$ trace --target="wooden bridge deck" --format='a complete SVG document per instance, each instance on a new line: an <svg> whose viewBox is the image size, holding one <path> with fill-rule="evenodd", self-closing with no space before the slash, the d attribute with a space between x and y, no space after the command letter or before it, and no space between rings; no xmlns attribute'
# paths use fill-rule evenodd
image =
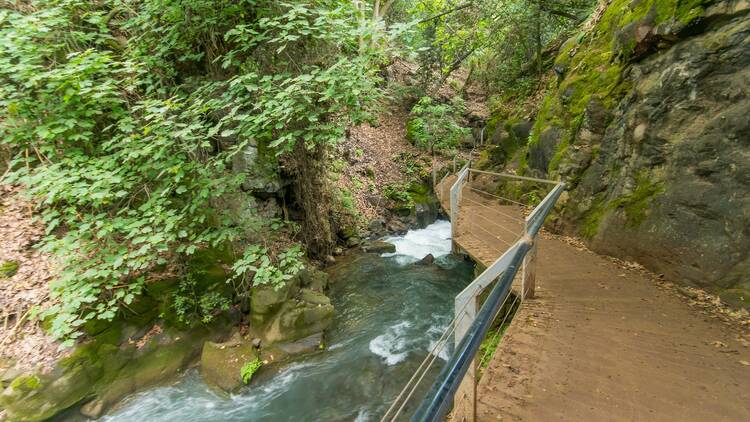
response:
<svg viewBox="0 0 750 422"><path fill-rule="evenodd" d="M526 301L515 317L478 385L478 421L545 421L750 421L750 352L748 332L741 332L691 308L673 293L664 290L635 270L624 269L607 259L559 240L542 236L538 241L536 298ZM464 188L455 242L474 259L486 266L496 259L504 242L514 242L512 231L520 228L515 218L507 218L514 209L494 203L500 214L492 214L493 200ZM439 195L445 209L449 210L448 195ZM485 219L494 217L497 225L487 223ZM439 193L448 191L439 185ZM499 227L507 224L511 231Z"/></svg>

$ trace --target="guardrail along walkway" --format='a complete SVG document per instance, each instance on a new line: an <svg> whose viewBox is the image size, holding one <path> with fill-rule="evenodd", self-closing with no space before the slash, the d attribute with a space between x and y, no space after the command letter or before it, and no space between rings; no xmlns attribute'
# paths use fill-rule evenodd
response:
<svg viewBox="0 0 750 422"><path fill-rule="evenodd" d="M671 292L663 290L636 270L623 269L607 259L559 240L539 235L536 242L538 253L535 262L536 282L535 299L525 299L477 386L477 421L511 420L538 421L741 421L750 420L750 354L748 336L689 306ZM454 240L460 248L486 267L500 255L495 249L506 249L505 242L513 242L513 228L523 229L521 225L514 225L522 215L522 210L467 188L473 186L470 180L462 192ZM449 176L436 187L444 207L450 212L448 191L457 177ZM486 223L487 218L494 218L497 225Z"/></svg>

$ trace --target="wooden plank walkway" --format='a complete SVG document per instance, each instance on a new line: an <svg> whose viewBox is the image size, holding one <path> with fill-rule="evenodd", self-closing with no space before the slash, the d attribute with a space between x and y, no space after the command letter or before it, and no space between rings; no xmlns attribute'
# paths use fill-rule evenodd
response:
<svg viewBox="0 0 750 422"><path fill-rule="evenodd" d="M750 362L747 332L741 332L691 308L672 293L661 289L637 271L623 269L608 259L558 240L543 235L538 241L536 298L525 302L518 312L478 385L478 420L483 421L746 421L750 420L750 368L740 361ZM512 242L517 220L494 213L496 223L510 226L511 232L483 221L493 217L491 199L464 188L455 241L474 259L487 267L496 257L503 241ZM513 207L501 206L494 200L494 206L503 214L512 215ZM447 195L439 195L445 209L449 208ZM448 191L439 185L438 192Z"/></svg>

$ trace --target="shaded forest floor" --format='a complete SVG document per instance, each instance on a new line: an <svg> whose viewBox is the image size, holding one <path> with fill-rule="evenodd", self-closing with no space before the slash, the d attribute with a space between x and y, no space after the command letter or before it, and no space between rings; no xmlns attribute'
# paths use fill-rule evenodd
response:
<svg viewBox="0 0 750 422"><path fill-rule="evenodd" d="M50 303L48 282L53 278L53 258L33 247L45 234L44 224L34 218L33 205L20 194L20 188L0 185L0 263L13 263L17 268L14 274L0 278L0 364L0 368L14 366L28 368L39 366L49 369L50 365L63 354L58 349L58 344L45 334L39 322L30 318L30 312L33 306L45 306Z"/></svg>

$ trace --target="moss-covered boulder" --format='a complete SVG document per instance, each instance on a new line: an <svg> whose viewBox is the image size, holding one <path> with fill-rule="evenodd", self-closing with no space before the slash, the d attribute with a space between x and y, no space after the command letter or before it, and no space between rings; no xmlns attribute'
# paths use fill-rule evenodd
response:
<svg viewBox="0 0 750 422"><path fill-rule="evenodd" d="M308 289L302 289L298 297L286 301L268 324L263 331L262 336L266 344L289 342L296 341L323 331L330 325L333 319L334 308L328 297L321 293Z"/></svg>
<svg viewBox="0 0 750 422"><path fill-rule="evenodd" d="M322 292L328 288L329 282L328 274L322 271L311 268L306 268L297 273L300 280L301 286L315 291Z"/></svg>
<svg viewBox="0 0 750 422"><path fill-rule="evenodd" d="M361 246L362 251L364 252L380 254L383 253L395 253L396 249L395 245L391 243L377 240L378 241L371 241L367 242Z"/></svg>
<svg viewBox="0 0 750 422"><path fill-rule="evenodd" d="M200 372L205 382L226 392L231 392L239 388L243 383L241 375L241 369L247 362L251 362L259 357L251 342L244 340L237 332L229 341L221 343L209 342L205 342L202 350Z"/></svg>
<svg viewBox="0 0 750 422"><path fill-rule="evenodd" d="M250 305L250 315L251 323L256 326L266 326L283 304L289 299L293 297L299 292L301 281L300 276L295 276L280 286L272 286L268 285L254 286L252 289Z"/></svg>
<svg viewBox="0 0 750 422"><path fill-rule="evenodd" d="M0 395L0 404L5 410L10 421L40 421L51 417L73 406L86 403L82 410L86 416L96 418L105 410L129 394L174 376L198 356L204 341L220 337L228 331L229 321L216 321L211 327L201 326L185 331L166 329L161 332L152 331L152 336L143 339L143 343L136 342L122 345L112 344L110 339L119 338L119 334L105 332L96 339L80 346L69 356L61 360L50 373L27 373L17 377Z"/></svg>
<svg viewBox="0 0 750 422"><path fill-rule="evenodd" d="M145 294L136 299L129 307L129 314L123 315L112 321L92 321L84 327L89 339L80 344L66 357L57 362L50 372L32 371L20 374L14 373L11 368L4 371L2 383L5 387L0 396L0 408L4 408L8 421L37 421L49 419L70 408L73 413L79 405L81 413L90 418L96 418L127 395L155 384L168 380L197 359L205 341L219 341L226 336L236 321L231 313L219 315L209 324L181 322L174 313L173 303L178 280L170 279L146 284ZM228 262L224 253L215 251L199 251L187 267L196 281L198 293L210 288L225 286L226 275L221 264Z"/></svg>

